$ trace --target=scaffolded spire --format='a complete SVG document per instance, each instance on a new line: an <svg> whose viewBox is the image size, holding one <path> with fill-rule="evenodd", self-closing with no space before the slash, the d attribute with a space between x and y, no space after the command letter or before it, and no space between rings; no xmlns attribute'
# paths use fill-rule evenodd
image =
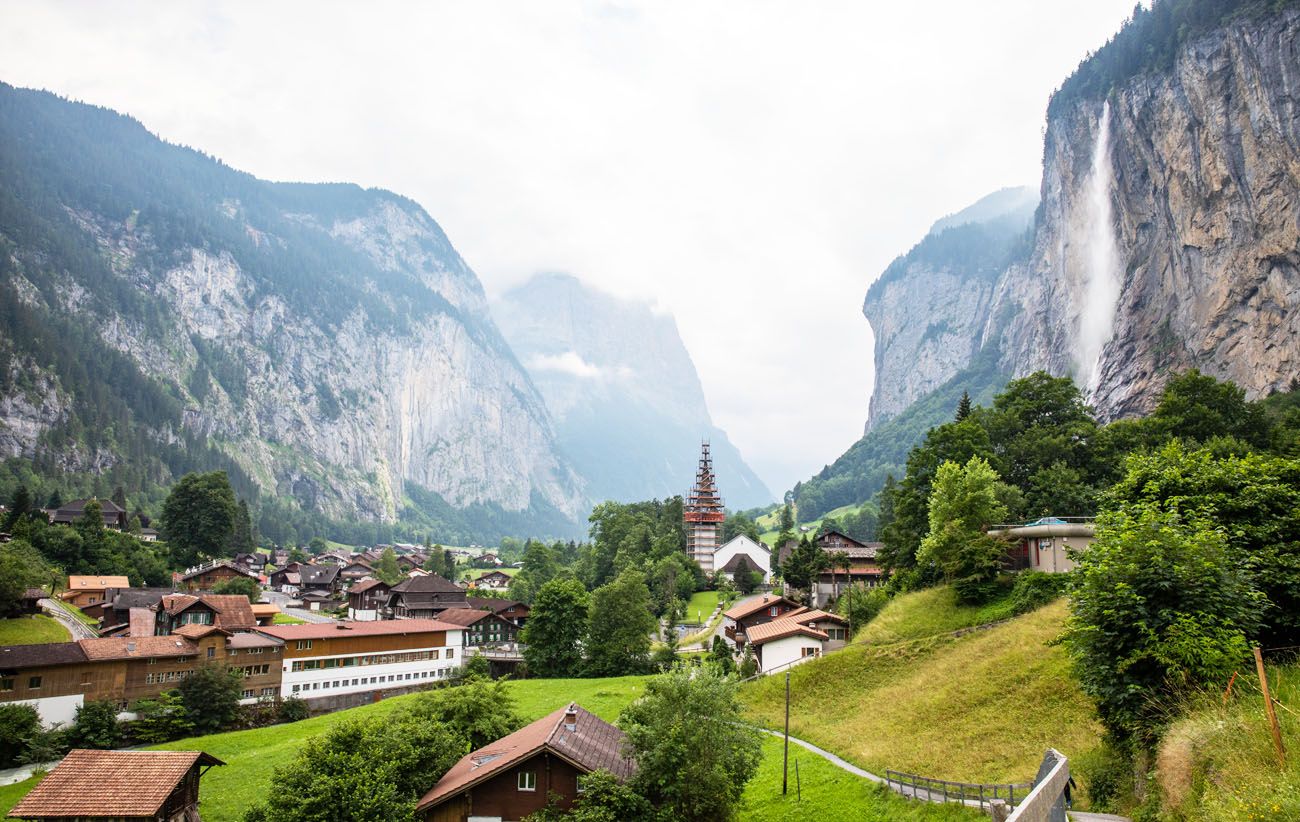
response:
<svg viewBox="0 0 1300 822"><path fill-rule="evenodd" d="M709 441L703 440L701 447L701 453L695 483L684 501L684 518L687 535L687 552L707 574L713 571L713 555L721 545L722 524L725 519L725 511L722 499L718 491L712 467Z"/></svg>

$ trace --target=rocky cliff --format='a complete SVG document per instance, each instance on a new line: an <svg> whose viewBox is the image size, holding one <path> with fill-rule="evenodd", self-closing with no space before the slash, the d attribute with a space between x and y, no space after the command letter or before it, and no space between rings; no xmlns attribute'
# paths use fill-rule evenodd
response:
<svg viewBox="0 0 1300 822"><path fill-rule="evenodd" d="M1011 267L1001 280L983 339L1000 338L1005 367L1019 375L1038 368L1077 375L1104 418L1149 410L1169 372L1193 367L1244 386L1251 398L1269 394L1300 374L1300 45L1300 12L1288 12L1230 22L1181 46L1169 70L1144 72L1116 86L1106 99L1078 99L1049 118L1044 156L1043 212L1028 262ZM1112 178L1105 195L1116 254L1113 272L1098 271L1093 251L1099 241L1089 228L1098 210L1091 196L1097 167ZM1089 314L1087 296L1097 277L1110 274L1119 284L1111 304ZM1080 360L1081 344L1098 324L1107 332L1096 362ZM1003 305L1015 313L1005 328L993 321ZM1105 149L1100 165L1093 160L1098 145Z"/></svg>
<svg viewBox="0 0 1300 822"><path fill-rule="evenodd" d="M7 321L0 329L6 389L0 397L0 455L24 457L74 471L100 471L169 446L208 448L225 456L265 494L332 518L391 522L432 499L440 506L536 514L549 527L582 513L582 483L560 454L544 402L490 318L483 288L435 222L415 204L391 193L345 185L274 184L251 178L193 151L160 142L131 119L41 93L0 86L0 139L4 196L0 220L0 282ZM168 466L157 465L152 480L166 482ZM118 420L102 419L109 406Z"/></svg>
<svg viewBox="0 0 1300 822"><path fill-rule="evenodd" d="M700 380L672 316L639 302L618 299L588 287L575 278L564 274L542 274L503 295L492 307L500 327L542 393L553 416L561 448L587 482L590 500L634 501L683 493L694 477L701 439L711 439L716 471L728 505L737 509L769 504L774 498L710 417Z"/></svg>

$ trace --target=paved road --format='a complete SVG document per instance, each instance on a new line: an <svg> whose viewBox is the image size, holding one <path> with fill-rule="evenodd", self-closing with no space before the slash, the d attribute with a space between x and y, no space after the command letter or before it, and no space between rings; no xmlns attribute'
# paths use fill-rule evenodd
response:
<svg viewBox="0 0 1300 822"><path fill-rule="evenodd" d="M287 604L297 600L280 592L269 590L264 590L262 598L266 601L278 605L282 612L290 616L312 623L322 623L337 622L333 617L316 612L298 608L289 608Z"/></svg>
<svg viewBox="0 0 1300 822"><path fill-rule="evenodd" d="M38 601L45 611L64 625L69 631L73 640L97 638L98 633L93 629L75 617L51 599L45 598Z"/></svg>

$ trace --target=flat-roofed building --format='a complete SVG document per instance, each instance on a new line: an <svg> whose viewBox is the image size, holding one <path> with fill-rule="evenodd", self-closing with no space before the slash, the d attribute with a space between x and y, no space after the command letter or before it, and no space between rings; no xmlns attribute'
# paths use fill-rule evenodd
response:
<svg viewBox="0 0 1300 822"><path fill-rule="evenodd" d="M284 642L281 690L282 697L299 696L307 699L409 687L448 678L461 664L463 627L432 619L357 621L259 627L259 633Z"/></svg>

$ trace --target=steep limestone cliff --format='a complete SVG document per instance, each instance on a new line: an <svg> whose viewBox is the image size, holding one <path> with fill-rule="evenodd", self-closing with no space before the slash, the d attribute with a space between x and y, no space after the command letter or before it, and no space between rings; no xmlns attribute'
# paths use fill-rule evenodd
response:
<svg viewBox="0 0 1300 822"><path fill-rule="evenodd" d="M272 184L244 175L187 149L163 144L127 117L0 85L4 221L0 225L0 311L13 320L0 327L0 363L8 375L0 401L0 455L57 462L63 470L95 471L148 458L151 447L213 448L241 470L262 492L334 519L392 522L435 493L447 507L531 513L537 533L572 533L585 501L580 480L560 453L544 402L493 323L480 283L433 220L418 205L391 193L345 185ZM66 342L58 328L76 331L75 346ZM180 454L163 461L196 468Z"/></svg>
<svg viewBox="0 0 1300 822"><path fill-rule="evenodd" d="M1112 320L1113 336L1104 346L1092 401L1107 418L1149 410L1169 372L1194 367L1242 385L1253 398L1281 388L1300 373L1300 12L1291 11L1258 19L1236 20L1181 47L1171 71L1142 73L1117 87L1109 98L1109 161L1115 181L1109 198L1114 215L1120 289ZM1088 183L1104 102L1081 99L1049 121L1045 150L1042 216L1029 262L1011 267L1001 281L985 339L1000 337L1005 366L1019 375L1040 368L1083 376L1092 366L1073 357L1086 318ZM1001 305L1015 307L1017 316L1004 328L992 321Z"/></svg>

